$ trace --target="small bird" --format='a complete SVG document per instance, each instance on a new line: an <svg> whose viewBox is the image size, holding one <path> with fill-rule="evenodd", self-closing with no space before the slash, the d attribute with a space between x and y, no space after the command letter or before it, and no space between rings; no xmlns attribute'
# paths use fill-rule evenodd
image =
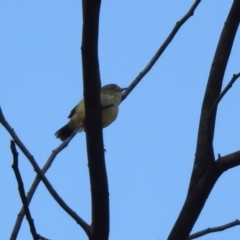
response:
<svg viewBox="0 0 240 240"><path fill-rule="evenodd" d="M103 128L109 126L116 118L118 114L118 107L121 101L122 96L122 92L128 88L120 88L118 85L114 84L109 84L102 87L100 96L101 100L101 104L103 108L102 113L102 126ZM58 130L55 134L56 137L63 141L67 140L74 132L84 130L85 124L85 105L84 100L83 98L75 108L73 108L68 117L70 119L68 123Z"/></svg>

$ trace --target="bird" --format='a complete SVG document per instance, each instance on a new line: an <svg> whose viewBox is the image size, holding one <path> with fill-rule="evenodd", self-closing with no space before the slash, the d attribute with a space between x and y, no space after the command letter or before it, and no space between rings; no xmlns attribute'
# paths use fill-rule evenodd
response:
<svg viewBox="0 0 240 240"><path fill-rule="evenodd" d="M101 88L100 99L101 99L102 113L102 127L104 128L110 125L116 118L118 114L118 107L121 101L123 91L127 89L128 88L122 88L115 84L107 84ZM62 141L64 141L68 139L74 132L80 132L84 130L85 126L85 103L83 98L71 111L68 117L70 119L69 122L58 130L57 130L55 134L56 138L58 138Z"/></svg>

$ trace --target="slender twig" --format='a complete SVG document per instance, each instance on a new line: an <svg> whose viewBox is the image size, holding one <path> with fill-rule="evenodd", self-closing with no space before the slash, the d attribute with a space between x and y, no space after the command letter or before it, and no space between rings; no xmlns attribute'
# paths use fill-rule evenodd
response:
<svg viewBox="0 0 240 240"><path fill-rule="evenodd" d="M76 134L77 133L73 133L71 137L65 141L60 144L55 150L53 150L50 156L41 170L42 174L45 174L48 170L53 162L55 158L63 149L67 147L69 143ZM16 239L21 226L21 224L25 214L23 206L20 211L17 216L17 217L13 230L11 234L10 240L14 240ZM29 205L34 194L41 180L38 176L37 174L27 194L27 201L28 205Z"/></svg>
<svg viewBox="0 0 240 240"><path fill-rule="evenodd" d="M19 193L21 198L25 213L26 213L26 218L29 224L30 230L31 233L34 240L39 240L39 239L35 226L34 222L31 216L30 210L29 210L27 201L25 193L24 186L20 172L18 166L18 152L17 152L15 144L13 140L11 140L11 142L10 146L13 156L13 162L12 167L15 174L18 185L18 187Z"/></svg>
<svg viewBox="0 0 240 240"><path fill-rule="evenodd" d="M19 138L13 129L6 120L2 112L1 107L0 110L0 123L2 124L12 137L14 141L18 146L30 162L40 178L48 190L49 192L59 205L77 222L83 229L88 236L90 233L90 229L89 225L70 208L59 195L48 180L44 174L42 174L41 170L33 156L31 154Z"/></svg>
<svg viewBox="0 0 240 240"><path fill-rule="evenodd" d="M238 225L240 225L240 220L236 219L238 220L236 220L227 224L215 227L208 228L204 230L200 231L190 235L188 238L188 240L198 238L204 235L215 232L222 231L226 230L226 229L234 227Z"/></svg>
<svg viewBox="0 0 240 240"><path fill-rule="evenodd" d="M126 91L124 91L122 98L122 102L136 86L141 80L150 70L162 54L175 36L184 23L192 16L193 16L195 10L201 1L202 0L196 0L185 15L183 16L181 20L178 21L172 30L169 35L163 43L150 61L147 65L138 75L129 86Z"/></svg>
<svg viewBox="0 0 240 240"><path fill-rule="evenodd" d="M219 103L224 96L227 92L232 86L236 80L240 77L240 72L236 74L233 74L232 78L221 93L219 95L213 104L212 108L210 112L209 117L211 117L213 112L215 111Z"/></svg>

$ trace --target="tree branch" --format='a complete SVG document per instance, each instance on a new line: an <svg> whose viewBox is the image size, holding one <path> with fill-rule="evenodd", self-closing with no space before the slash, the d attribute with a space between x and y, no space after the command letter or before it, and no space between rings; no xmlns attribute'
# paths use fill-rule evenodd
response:
<svg viewBox="0 0 240 240"><path fill-rule="evenodd" d="M126 91L125 90L122 97L122 101L125 99L136 86L141 80L151 69L156 62L162 54L173 39L177 33L178 31L187 20L192 16L193 16L195 10L201 1L202 0L196 0L185 15L182 18L182 19L177 22L175 26L172 30L169 35L164 42L160 47L153 57L147 65L139 74L133 81L129 86Z"/></svg>
<svg viewBox="0 0 240 240"><path fill-rule="evenodd" d="M105 165L103 141L102 126L102 110L100 102L100 86L101 86L98 55L98 41L99 19L101 0L92 0L90 1L84 0L82 1L83 9L83 20L82 41L82 45L81 49L82 53L83 80L84 86L84 94L86 118L86 136L88 160L89 171L91 191L92 209L91 240L107 240L109 235L109 198L107 174Z"/></svg>
<svg viewBox="0 0 240 240"><path fill-rule="evenodd" d="M224 96L227 92L232 86L236 80L240 77L240 72L236 74L235 75L234 73L232 78L224 89L217 98L214 103L210 112L209 118L211 118L213 112L217 110L216 109L219 103Z"/></svg>
<svg viewBox="0 0 240 240"><path fill-rule="evenodd" d="M77 133L73 133L73 135L68 139L60 144L61 145L54 150L53 149L52 153L45 164L41 170L42 174L45 174L48 170L52 164L57 155L66 147L67 147L69 143L76 134ZM22 207L19 213L18 213L16 221L13 229L11 235L10 240L16 240L17 238L18 233L20 229L21 225L23 219L25 214L24 207ZM36 190L41 180L38 176L37 174L27 194L27 201L28 205L29 205Z"/></svg>
<svg viewBox="0 0 240 240"><path fill-rule="evenodd" d="M237 30L239 25L240 17L240 0L235 0L232 5L231 9L224 25L216 51L213 61L203 101L200 120L197 144L195 159L188 193L185 202L177 220L169 235L168 240L172 240L187 239L195 223L198 218L211 191L222 172L221 168L219 168L219 164L215 162L213 147L212 143L213 141L215 121L217 109L213 111L211 121L209 121L209 115L214 103L221 91L222 83L225 70L229 57Z"/></svg>
<svg viewBox="0 0 240 240"><path fill-rule="evenodd" d="M212 108L221 91L223 79L225 71L231 51L232 47L239 24L240 18L240 0L234 0L228 16L225 23L219 40L215 54L212 64L204 97L202 107L200 119L199 128L194 166L191 178L190 189L200 180L205 171L208 167L214 160L213 140L214 134L216 114L217 112L217 105L212 112ZM211 119L209 117L211 112Z"/></svg>
<svg viewBox="0 0 240 240"><path fill-rule="evenodd" d="M223 172L228 170L232 168L240 165L240 151L238 151L221 157L216 161L217 166L220 170L223 174Z"/></svg>
<svg viewBox="0 0 240 240"><path fill-rule="evenodd" d="M38 240L40 239L35 227L33 219L32 219L30 211L28 207L27 199L25 193L24 187L22 179L18 166L18 152L17 152L15 144L13 140L11 140L11 142L10 146L13 156L13 163L12 167L15 174L18 185L18 187L19 193L21 198L28 223L29 223L30 231L34 240Z"/></svg>
<svg viewBox="0 0 240 240"><path fill-rule="evenodd" d="M34 158L28 150L21 141L13 129L8 123L4 117L4 116L0 107L0 123L2 124L12 137L14 141L18 146L30 162L40 178L48 190L49 192L59 205L77 222L83 229L88 236L90 233L90 229L89 225L72 210L64 201L58 194L46 177L44 174L42 174L41 170Z"/></svg>
<svg viewBox="0 0 240 240"><path fill-rule="evenodd" d="M229 228L236 227L234 226L240 225L240 221L238 219L234 221L227 224L215 227L209 228L206 229L195 233L190 235L188 239L189 240L193 239L198 238L204 235L215 232L223 231Z"/></svg>

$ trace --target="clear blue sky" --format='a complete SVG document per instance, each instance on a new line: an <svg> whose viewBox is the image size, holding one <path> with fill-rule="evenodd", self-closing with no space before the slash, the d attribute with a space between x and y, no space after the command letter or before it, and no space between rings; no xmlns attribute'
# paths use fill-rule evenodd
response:
<svg viewBox="0 0 240 240"><path fill-rule="evenodd" d="M154 67L121 105L118 118L110 127L104 130L105 154L109 181L111 217L110 240L165 240L175 221L185 199L193 163L201 104L211 63L218 39L232 1L211 1L202 1L195 13L182 28ZM50 154L60 143L53 135L56 130L66 123L68 114L82 96L82 76L80 51L82 18L80 1L10 1L2 0L0 4L0 104L7 119L41 166L43 165ZM99 54L102 84L115 83L126 88L136 76L145 66L176 23L186 12L194 0L176 1L141 0L133 1L102 1L100 25ZM85 133L77 135L66 149L60 153L46 176L67 203L82 217L90 223L90 196L85 139ZM240 218L240 194L239 190L240 176L240 167L227 172L220 178L209 198L193 232L213 226L221 225ZM64 240L87 239L86 235L78 225L57 205L41 183L36 193L30 207L38 232L49 239L56 240ZM16 217L21 205L16 182L11 166L12 156L9 147L11 137L0 125L0 154L1 158L0 179L0 191L1 239L9 239ZM240 118L240 107L239 100L240 84L238 80L220 103L217 119L216 132L214 141L215 153L223 155L239 150L240 134L239 128ZM240 71L240 34L238 33L225 76L224 86L234 74ZM20 167L26 190L31 184L35 174L29 163L19 150ZM240 228L236 227L227 231L208 235L200 239L207 240L239 239ZM23 240L31 239L28 225L25 219L18 239Z"/></svg>

